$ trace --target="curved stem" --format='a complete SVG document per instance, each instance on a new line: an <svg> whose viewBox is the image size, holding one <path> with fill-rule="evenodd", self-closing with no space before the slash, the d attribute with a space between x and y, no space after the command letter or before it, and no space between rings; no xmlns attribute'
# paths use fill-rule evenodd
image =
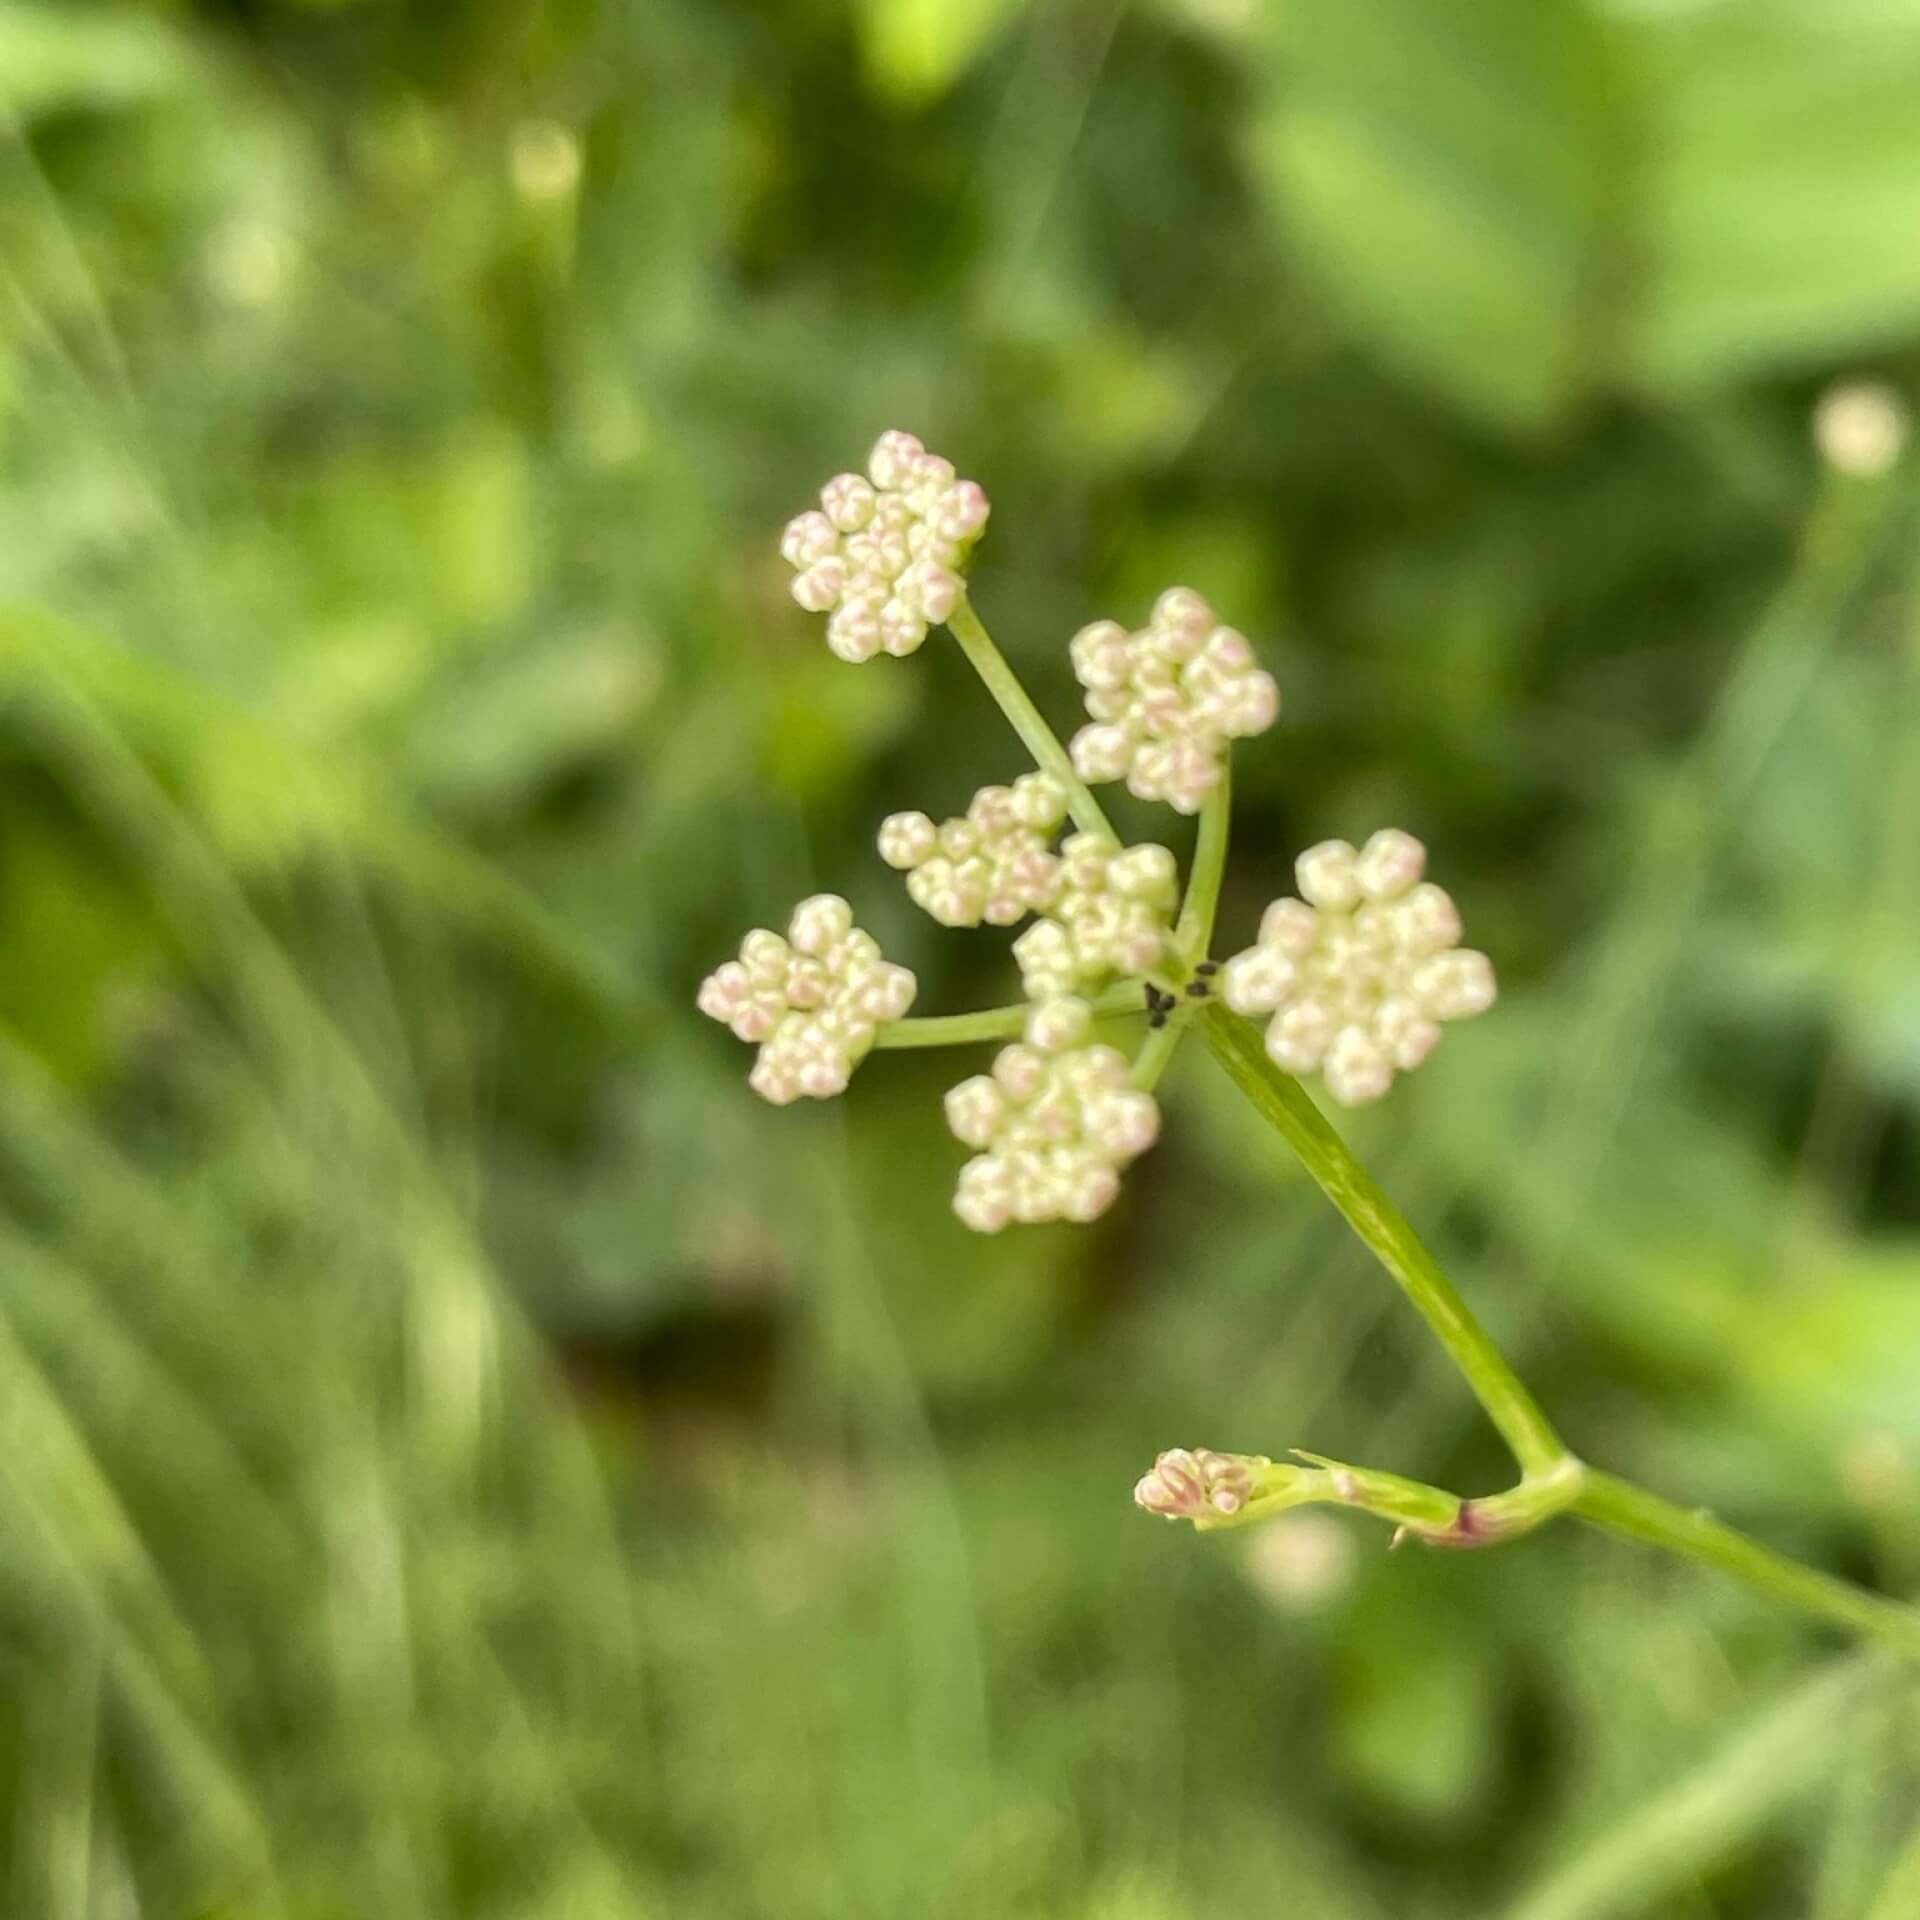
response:
<svg viewBox="0 0 1920 1920"><path fill-rule="evenodd" d="M1585 1482L1587 1469L1572 1458L1497 1495L1469 1498L1392 1473L1353 1465L1296 1448L1291 1461L1209 1451L1163 1453L1136 1492L1136 1501L1171 1518L1187 1518L1202 1532L1245 1525L1302 1504L1338 1504L1390 1522L1396 1527L1394 1545L1410 1536L1431 1547L1476 1548L1502 1544L1534 1530L1573 1505ZM1202 1489L1228 1487L1233 1498L1172 1499L1197 1476Z"/></svg>
<svg viewBox="0 0 1920 1920"><path fill-rule="evenodd" d="M1528 1530L1556 1512L1570 1511L1589 1524L1731 1574L1754 1590L1920 1659L1920 1610L1853 1585L1777 1554L1702 1511L1690 1512L1634 1484L1589 1468L1566 1450L1546 1416L1421 1241L1295 1080L1273 1067L1249 1026L1216 1004L1206 1010L1207 1035L1214 1055L1260 1113L1275 1127L1427 1322L1522 1465L1524 1478L1509 1494L1460 1504L1453 1529L1435 1531L1436 1501L1452 1498L1417 1483L1316 1461L1318 1468L1347 1475L1352 1489L1346 1501L1392 1516L1399 1509L1406 1529L1435 1545L1478 1545ZM1276 1483L1266 1506L1343 1495L1298 1491L1282 1503Z"/></svg>
<svg viewBox="0 0 1920 1920"><path fill-rule="evenodd" d="M1549 1474L1567 1458L1567 1451L1545 1414L1411 1226L1322 1115L1299 1083L1273 1065L1250 1026L1217 1003L1206 1010L1207 1041L1215 1057L1262 1115L1274 1126L1440 1340L1527 1476Z"/></svg>
<svg viewBox="0 0 1920 1920"><path fill-rule="evenodd" d="M1070 756L1013 671L963 592L946 624L990 694L1040 769L1056 777L1066 792L1072 817L1081 830L1100 834L1118 843L1119 838L1097 800L1075 771Z"/></svg>
<svg viewBox="0 0 1920 1920"><path fill-rule="evenodd" d="M1602 1473L1590 1472L1572 1508L1580 1517L1599 1528L1717 1568L1763 1593L1920 1657L1920 1610L1872 1593L1777 1554L1702 1511L1687 1511L1636 1485Z"/></svg>

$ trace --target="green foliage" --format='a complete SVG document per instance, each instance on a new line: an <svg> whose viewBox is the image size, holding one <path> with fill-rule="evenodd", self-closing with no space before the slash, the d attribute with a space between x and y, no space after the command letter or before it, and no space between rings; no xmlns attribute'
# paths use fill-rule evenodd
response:
<svg viewBox="0 0 1920 1920"><path fill-rule="evenodd" d="M846 670L786 600L773 535L810 488L896 422L952 450L995 496L978 597L1043 706L1071 715L1065 637L1184 578L1234 612L1286 688L1282 728L1247 755L1222 927L1237 944L1309 839L1399 821L1423 834L1504 976L1504 1002L1351 1134L1587 1453L1889 1591L1920 1582L1920 988L1920 625L1912 489L1821 472L1807 415L1829 378L1920 366L1912 215L1920 13L1905 0L1413 5L478 0L471 5L0 1L0 1911L30 1920L958 1918L1168 1920L1225 1914L1892 1920L1912 1910L1919 1752L1908 1680L1848 1663L1739 1591L1561 1527L1495 1555L1400 1552L1291 1525L1200 1541L1135 1516L1125 1490L1160 1445L1319 1449L1478 1492L1499 1454L1360 1250L1195 1051L1168 1076L1169 1133L1102 1228L971 1239L953 1225L939 1094L956 1061L876 1056L839 1109L774 1115L744 1093L742 1058L688 1006L713 958L815 885L844 888L940 1011L1010 996L1002 942L936 937L869 852L889 808L950 812L1019 759L951 647Z"/></svg>
<svg viewBox="0 0 1920 1920"><path fill-rule="evenodd" d="M1256 133L1284 209L1367 338L1388 358L1496 424L1537 430L1613 391L1683 394L1772 370L1815 368L1838 354L1898 344L1920 319L1920 291L1903 180L1920 161L1920 129L1910 108L1920 77L1920 8L1907 1L1760 0L1723 7L1606 6L1593 0L1473 0L1443 9L1408 0L1360 8L1335 0L1306 0L1277 12L1269 101Z"/></svg>

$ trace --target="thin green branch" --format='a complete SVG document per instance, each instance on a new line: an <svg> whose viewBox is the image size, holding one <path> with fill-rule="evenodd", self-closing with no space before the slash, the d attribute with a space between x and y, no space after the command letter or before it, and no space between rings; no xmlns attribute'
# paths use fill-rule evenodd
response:
<svg viewBox="0 0 1920 1920"><path fill-rule="evenodd" d="M1167 985L1176 991L1188 985L1211 943L1229 841L1231 804L1230 771L1224 764L1220 781L1203 803L1189 878L1167 964L1160 970ZM1138 1090L1153 1091L1200 1005L1196 998L1184 999L1158 1027L1150 1030L1133 1065L1132 1082Z"/></svg>
<svg viewBox="0 0 1920 1920"><path fill-rule="evenodd" d="M1184 1035L1191 1016L1191 1006L1183 1006L1176 1009L1162 1025L1150 1029L1134 1061L1131 1073L1131 1084L1140 1091L1153 1092Z"/></svg>
<svg viewBox="0 0 1920 1920"><path fill-rule="evenodd" d="M880 1027L873 1042L876 1050L910 1050L975 1044L1020 1035L1033 1011L1033 1003L1027 1002L957 1015L903 1018ZM1112 1019L1144 1012L1143 985L1130 980L1110 988L1089 1002L1097 1019Z"/></svg>
<svg viewBox="0 0 1920 1920"><path fill-rule="evenodd" d="M1285 1506L1314 1502L1342 1505L1394 1524L1396 1545L1405 1536L1432 1547L1463 1549L1502 1545L1533 1531L1573 1506L1585 1481L1586 1468L1568 1456L1552 1469L1495 1495L1467 1498L1435 1486L1376 1469L1355 1466L1296 1448L1295 1458L1308 1464L1304 1468L1256 1460L1248 1506L1232 1516L1212 1512L1196 1522L1201 1531L1239 1524Z"/></svg>
<svg viewBox="0 0 1920 1920"><path fill-rule="evenodd" d="M1687 1511L1631 1483L1591 1471L1573 1509L1579 1516L1599 1528L1725 1571L1771 1597L1872 1637L1911 1656L1920 1657L1920 1610L1872 1593L1777 1554L1702 1511Z"/></svg>
<svg viewBox="0 0 1920 1920"><path fill-rule="evenodd" d="M981 680L1041 770L1053 775L1066 791L1073 819L1083 831L1098 833L1118 843L1119 838L1097 800L1075 770L1068 753L1019 680L963 593L946 624Z"/></svg>
<svg viewBox="0 0 1920 1920"><path fill-rule="evenodd" d="M1207 958L1215 921L1230 838L1231 795L1230 759L1222 763L1221 778L1202 805L1189 881L1175 933L1176 947L1189 970Z"/></svg>
<svg viewBox="0 0 1920 1920"><path fill-rule="evenodd" d="M1205 1022L1209 1046L1223 1068L1282 1137L1435 1333L1528 1478L1558 1470L1568 1453L1545 1414L1404 1217L1294 1079L1273 1065L1250 1026L1218 1004L1208 1008Z"/></svg>

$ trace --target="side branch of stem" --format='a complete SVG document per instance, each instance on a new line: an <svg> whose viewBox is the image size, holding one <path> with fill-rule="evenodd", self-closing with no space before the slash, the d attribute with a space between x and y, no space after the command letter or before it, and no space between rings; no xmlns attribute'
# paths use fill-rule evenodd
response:
<svg viewBox="0 0 1920 1920"><path fill-rule="evenodd" d="M1116 841L1118 837L1100 805L1076 771L1064 746L1038 709L963 592L946 624L974 669L1039 768L1057 778L1067 795L1073 820L1083 831L1094 832Z"/></svg>

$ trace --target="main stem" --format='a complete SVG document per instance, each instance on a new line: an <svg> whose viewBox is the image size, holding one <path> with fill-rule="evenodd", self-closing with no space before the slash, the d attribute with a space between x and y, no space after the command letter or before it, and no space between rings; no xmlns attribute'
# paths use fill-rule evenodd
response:
<svg viewBox="0 0 1920 1920"><path fill-rule="evenodd" d="M1249 1024L1218 1005L1209 1007L1204 1024L1212 1053L1261 1114L1279 1131L1322 1189L1380 1261L1440 1341L1528 1477L1553 1472L1568 1453L1545 1414L1406 1219L1321 1114L1300 1084L1273 1065Z"/></svg>
<svg viewBox="0 0 1920 1920"><path fill-rule="evenodd" d="M1261 1114L1277 1129L1436 1334L1522 1467L1521 1501L1531 1489L1559 1495L1536 1502L1539 1518L1566 1509L1595 1527L1726 1572L1768 1596L1920 1659L1920 1610L1795 1563L1701 1511L1690 1512L1630 1482L1588 1468L1567 1450L1543 1412L1414 1231L1294 1079L1274 1067L1248 1024L1215 1004L1205 1021L1210 1049Z"/></svg>
<svg viewBox="0 0 1920 1920"><path fill-rule="evenodd" d="M1260 1113L1275 1127L1434 1332L1518 1462L1524 1479L1511 1493L1454 1507L1456 1531L1470 1508L1475 1524L1452 1539L1429 1523L1452 1497L1410 1482L1395 1481L1392 1490L1419 1531L1435 1544L1487 1544L1569 1510L1596 1527L1726 1571L1759 1591L1920 1658L1920 1611L1858 1588L1775 1553L1701 1512L1690 1513L1629 1482L1590 1470L1567 1449L1543 1411L1405 1218L1294 1079L1274 1066L1246 1023L1212 1002L1203 1017L1211 1051ZM1036 763L1060 781L1077 825L1118 841L1111 824L963 594L947 625ZM1202 813L1190 885L1177 928L1177 965L1185 976L1206 957L1227 849L1230 798L1225 776ZM995 1035L1017 1008L977 1015L896 1024L895 1045L955 1044ZM1176 1022L1152 1033L1135 1068L1137 1083L1152 1086L1191 1014L1183 1006ZM1352 1479L1357 1496L1394 1478L1326 1465Z"/></svg>
<svg viewBox="0 0 1920 1920"><path fill-rule="evenodd" d="M1854 1586L1774 1552L1703 1512L1685 1510L1630 1482L1590 1470L1571 1510L1589 1523L1604 1530L1715 1567L1784 1602L1880 1640L1920 1658L1920 1610Z"/></svg>

